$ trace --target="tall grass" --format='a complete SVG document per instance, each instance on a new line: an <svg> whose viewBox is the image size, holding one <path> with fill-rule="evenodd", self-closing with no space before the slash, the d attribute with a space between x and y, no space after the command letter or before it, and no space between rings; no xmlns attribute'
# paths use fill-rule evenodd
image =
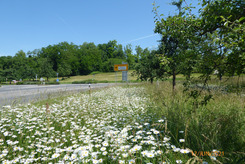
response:
<svg viewBox="0 0 245 164"><path fill-rule="evenodd" d="M195 107L194 100L189 98L186 94L183 93L183 88L180 84L176 88L174 96L171 89L171 84L167 82L163 82L158 85L156 84L146 86L150 99L155 103L159 110L154 112L159 116L165 116L168 121L168 129L172 138L171 142L174 144L178 144L179 139L184 137L185 141L185 146L194 151L207 151L218 150L223 152L224 156L220 158L220 161L226 163L245 163L245 104L244 97L233 93L229 93L225 94L217 90L213 91L213 98L207 105ZM205 159L210 157L198 157ZM179 133L179 131L184 131L183 133Z"/></svg>

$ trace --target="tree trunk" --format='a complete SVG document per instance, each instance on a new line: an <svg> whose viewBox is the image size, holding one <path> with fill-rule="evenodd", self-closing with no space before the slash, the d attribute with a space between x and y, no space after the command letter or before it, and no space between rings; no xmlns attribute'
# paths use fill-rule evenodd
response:
<svg viewBox="0 0 245 164"><path fill-rule="evenodd" d="M150 78L151 84L153 84L153 78Z"/></svg>
<svg viewBox="0 0 245 164"><path fill-rule="evenodd" d="M176 73L174 68L173 73L173 79L172 83L173 91L174 93L176 82Z"/></svg>
<svg viewBox="0 0 245 164"><path fill-rule="evenodd" d="M218 76L220 81L222 81L222 74L219 70L219 72Z"/></svg>

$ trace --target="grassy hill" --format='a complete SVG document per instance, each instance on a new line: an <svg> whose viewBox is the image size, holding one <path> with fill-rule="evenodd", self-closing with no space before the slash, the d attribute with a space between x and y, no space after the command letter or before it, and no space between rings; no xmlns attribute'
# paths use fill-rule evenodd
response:
<svg viewBox="0 0 245 164"><path fill-rule="evenodd" d="M75 81L85 81L91 79L98 81L104 81L113 82L117 81L118 82L122 80L122 72L116 72L118 73L113 72L109 72L107 73L97 73L88 75L72 76L68 78L64 78L64 80L62 80L62 77L59 77L60 83L71 83ZM133 71L134 70L129 70L128 73L128 79L129 81L133 81L137 80L137 77L131 75ZM51 78L50 81L54 81L58 78Z"/></svg>

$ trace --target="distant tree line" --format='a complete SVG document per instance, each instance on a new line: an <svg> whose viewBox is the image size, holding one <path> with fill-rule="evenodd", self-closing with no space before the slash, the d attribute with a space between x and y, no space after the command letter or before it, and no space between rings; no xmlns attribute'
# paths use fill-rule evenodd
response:
<svg viewBox="0 0 245 164"><path fill-rule="evenodd" d="M134 69L135 65L138 63L140 58L145 54L149 54L151 52L147 49L143 49L139 46L136 47L136 54L133 54L133 50L130 44L124 47L120 44L118 44L116 40L112 40L107 43L95 45L94 43L89 43L85 42L81 45L76 45L72 43L64 42L58 43L60 44L51 45L25 53L25 52L21 50L14 55L16 56L4 56L0 57L0 81L7 81L23 79L27 79L32 80L36 79L36 74L38 78L42 77L46 77L47 79L51 77L55 77L58 72L60 77L65 77L79 75L85 75L89 74L94 71L107 72L112 72L113 70L114 64L121 64L123 61L128 63L130 69Z"/></svg>

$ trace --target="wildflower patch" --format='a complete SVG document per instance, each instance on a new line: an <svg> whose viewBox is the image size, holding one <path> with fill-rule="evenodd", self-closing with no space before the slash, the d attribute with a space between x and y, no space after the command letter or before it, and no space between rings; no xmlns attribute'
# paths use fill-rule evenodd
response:
<svg viewBox="0 0 245 164"><path fill-rule="evenodd" d="M0 161L7 163L117 163L167 163L173 161L178 163L183 161L187 161L191 153L183 147L179 148L169 142L171 138L161 129L151 125L155 123L164 125L165 119L154 120L153 116L149 114L147 108L152 107L148 98L143 96L144 88L136 87L124 88L126 87L115 87L87 94L72 95L59 103L51 105L46 104L41 107L34 106L29 104L21 107L16 107L6 106L0 112L1 116L0 127ZM184 138L180 143L184 143Z"/></svg>

